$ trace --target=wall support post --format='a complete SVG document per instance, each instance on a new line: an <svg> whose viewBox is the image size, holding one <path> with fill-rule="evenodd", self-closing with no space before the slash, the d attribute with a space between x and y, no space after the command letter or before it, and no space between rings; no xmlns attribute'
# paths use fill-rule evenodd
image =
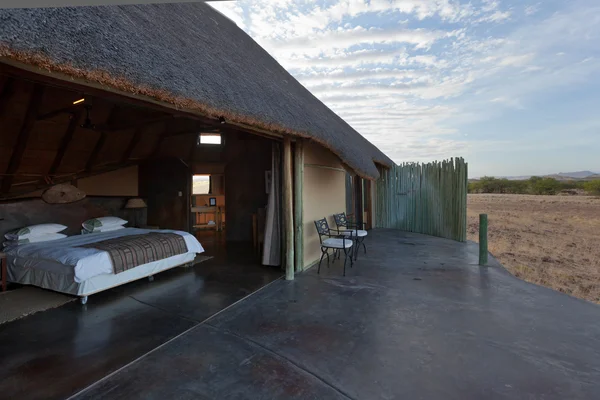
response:
<svg viewBox="0 0 600 400"><path fill-rule="evenodd" d="M354 178L355 200L355 212L354 221L357 225L362 227L363 221L364 206L363 205L363 180L357 174Z"/></svg>
<svg viewBox="0 0 600 400"><path fill-rule="evenodd" d="M487 214L480 214L479 217L479 265L482 266L487 265L488 261L488 237L487 233L488 229L488 219Z"/></svg>
<svg viewBox="0 0 600 400"><path fill-rule="evenodd" d="M292 168L292 161L291 142L290 138L286 136L283 143L283 213L285 237L285 247L284 245L285 258L286 280L294 280L294 234L293 211L293 194L292 187L293 183Z"/></svg>
<svg viewBox="0 0 600 400"><path fill-rule="evenodd" d="M296 273L301 272L304 267L304 261L303 256L304 252L303 217L303 192L304 170L304 152L303 139L299 138L295 141L294 164L294 228L295 248L295 269Z"/></svg>

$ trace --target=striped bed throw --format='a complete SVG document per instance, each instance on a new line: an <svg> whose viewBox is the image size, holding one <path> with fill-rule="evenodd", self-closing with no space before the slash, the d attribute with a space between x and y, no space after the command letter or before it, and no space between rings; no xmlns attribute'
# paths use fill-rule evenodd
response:
<svg viewBox="0 0 600 400"><path fill-rule="evenodd" d="M188 252L187 246L183 237L174 233L164 233L152 232L145 234L125 236L88 244L79 247L93 248L104 251L108 253L112 261L115 275L138 266Z"/></svg>

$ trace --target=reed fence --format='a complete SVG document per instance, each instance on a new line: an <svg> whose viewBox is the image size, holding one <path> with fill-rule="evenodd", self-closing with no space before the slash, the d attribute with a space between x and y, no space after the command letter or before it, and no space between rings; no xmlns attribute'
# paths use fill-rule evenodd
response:
<svg viewBox="0 0 600 400"><path fill-rule="evenodd" d="M463 158L454 158L440 162L424 163L405 163L383 171L376 184L376 227L392 228L462 241L466 241L467 219L467 177L468 165Z"/></svg>

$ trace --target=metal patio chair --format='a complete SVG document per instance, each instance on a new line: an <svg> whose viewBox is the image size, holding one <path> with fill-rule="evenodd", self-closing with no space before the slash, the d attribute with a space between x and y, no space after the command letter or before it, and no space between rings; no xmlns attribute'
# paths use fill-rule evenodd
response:
<svg viewBox="0 0 600 400"><path fill-rule="evenodd" d="M350 266L353 267L352 252L353 241L352 238L352 234L348 235L344 234L332 234L327 221L324 217L323 219L314 221L319 237L322 254L319 262L318 273L320 273L321 263L326 254L327 256L328 267L330 262L329 255L329 249L333 250L334 262L337 254L338 259L343 251L345 255L343 271L344 277L346 273L346 267L348 256L350 254Z"/></svg>
<svg viewBox="0 0 600 400"><path fill-rule="evenodd" d="M365 228L366 224L362 223L358 224L349 220L344 211L343 213L334 214L334 218L336 225L337 229L336 229L339 235L348 235L355 238L356 244L354 248L354 259L357 259L358 252L361 246L362 246L364 250L364 254L368 253L365 245L364 240L368 234Z"/></svg>

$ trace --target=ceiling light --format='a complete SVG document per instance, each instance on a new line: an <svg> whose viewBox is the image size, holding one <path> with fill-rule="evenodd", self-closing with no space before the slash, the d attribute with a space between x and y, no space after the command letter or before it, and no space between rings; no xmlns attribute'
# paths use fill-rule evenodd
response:
<svg viewBox="0 0 600 400"><path fill-rule="evenodd" d="M79 104L85 101L85 98L82 98L73 102L73 105Z"/></svg>
<svg viewBox="0 0 600 400"><path fill-rule="evenodd" d="M226 122L224 117L222 116L219 117L219 121L221 124L225 124L225 122Z"/></svg>

